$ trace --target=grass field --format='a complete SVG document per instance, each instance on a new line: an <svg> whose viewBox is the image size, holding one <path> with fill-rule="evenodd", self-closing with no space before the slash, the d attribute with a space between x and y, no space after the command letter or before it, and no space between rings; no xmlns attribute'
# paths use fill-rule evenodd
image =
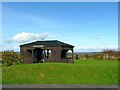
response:
<svg viewBox="0 0 120 90"><path fill-rule="evenodd" d="M113 61L95 60L76 60L74 64L62 63L45 63L31 64L15 65L17 66L3 67L2 70L2 79L3 79L2 83L5 84L76 84L93 85L113 85L118 84L118 61Z"/></svg>

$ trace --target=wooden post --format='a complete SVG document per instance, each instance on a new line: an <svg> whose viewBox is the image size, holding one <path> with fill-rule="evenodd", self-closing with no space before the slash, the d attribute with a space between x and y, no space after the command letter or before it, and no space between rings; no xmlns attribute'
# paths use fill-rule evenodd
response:
<svg viewBox="0 0 120 90"><path fill-rule="evenodd" d="M34 50L32 48L32 64L34 61Z"/></svg>
<svg viewBox="0 0 120 90"><path fill-rule="evenodd" d="M74 53L73 55L74 52L72 48L72 63L74 63Z"/></svg>
<svg viewBox="0 0 120 90"><path fill-rule="evenodd" d="M45 49L43 49L43 64L45 61Z"/></svg>

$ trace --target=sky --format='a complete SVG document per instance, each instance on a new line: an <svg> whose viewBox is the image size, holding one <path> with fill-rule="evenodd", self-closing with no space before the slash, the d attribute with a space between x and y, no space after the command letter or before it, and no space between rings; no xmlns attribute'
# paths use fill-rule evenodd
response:
<svg viewBox="0 0 120 90"><path fill-rule="evenodd" d="M92 52L101 51L104 49L117 49L118 45L118 3L116 2L73 2L28 2L5 2L3 3L2 4L2 32L1 30L2 36L2 40L0 40L1 44L0 47L0 51L6 50L10 50L19 51L19 45L26 43L42 40L58 40L75 46L74 49L75 52Z"/></svg>

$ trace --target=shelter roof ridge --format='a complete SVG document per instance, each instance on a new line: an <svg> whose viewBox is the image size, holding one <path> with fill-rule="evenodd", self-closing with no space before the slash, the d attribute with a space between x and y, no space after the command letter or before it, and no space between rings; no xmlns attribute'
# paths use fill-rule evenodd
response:
<svg viewBox="0 0 120 90"><path fill-rule="evenodd" d="M44 41L37 41L25 44L21 45L20 46L20 47L23 46L38 45L42 45L55 46L64 46L62 47L67 46L74 47L74 46L60 41L56 40L46 40Z"/></svg>

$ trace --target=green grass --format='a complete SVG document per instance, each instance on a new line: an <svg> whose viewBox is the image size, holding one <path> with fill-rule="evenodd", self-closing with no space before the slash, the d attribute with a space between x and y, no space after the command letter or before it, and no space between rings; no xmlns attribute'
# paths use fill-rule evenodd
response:
<svg viewBox="0 0 120 90"><path fill-rule="evenodd" d="M3 67L2 70L2 79L3 79L2 83L5 84L79 84L96 85L111 85L118 84L118 61L113 61L95 60L81 60L77 61L77 59L74 64L62 63L45 63L31 64L15 65L17 66Z"/></svg>

